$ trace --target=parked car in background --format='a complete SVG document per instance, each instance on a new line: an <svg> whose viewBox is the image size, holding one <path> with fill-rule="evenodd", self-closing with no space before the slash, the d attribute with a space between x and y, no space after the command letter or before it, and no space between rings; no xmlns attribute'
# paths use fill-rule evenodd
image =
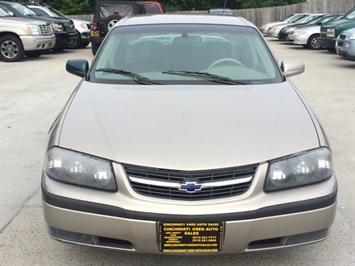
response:
<svg viewBox="0 0 355 266"><path fill-rule="evenodd" d="M25 55L28 57L38 57L42 55L42 53L54 47L56 39L50 23L45 21L30 19L15 17L13 17L2 8L0 6L0 60L7 62L16 62L22 59Z"/></svg>
<svg viewBox="0 0 355 266"><path fill-rule="evenodd" d="M83 20L77 19L71 19L67 17L57 10L43 3L21 3L23 4L34 11L37 15L45 17L63 18L66 19L73 21L77 33L77 37L76 42L73 48L83 48L89 45L90 41L90 26L91 22Z"/></svg>
<svg viewBox="0 0 355 266"><path fill-rule="evenodd" d="M269 28L272 26L278 25L284 23L294 23L299 20L308 15L307 13L296 13L298 14L293 14L289 16L284 19L279 21L271 22L267 23L260 27L260 31L265 35L267 35Z"/></svg>
<svg viewBox="0 0 355 266"><path fill-rule="evenodd" d="M234 14L232 10L228 8L212 8L208 10L208 14L219 15L227 15L234 16Z"/></svg>
<svg viewBox="0 0 355 266"><path fill-rule="evenodd" d="M150 1L142 1L140 2L144 5L147 14L155 14L164 13L164 10L161 4L162 3Z"/></svg>
<svg viewBox="0 0 355 266"><path fill-rule="evenodd" d="M354 8L350 10L347 14L344 15L343 19L338 20L328 24L322 26L320 35L319 42L324 48L331 52L335 52L335 46L338 35L343 31L355 27L355 6Z"/></svg>
<svg viewBox="0 0 355 266"><path fill-rule="evenodd" d="M332 15L328 15L322 18L321 19L317 24L318 25L313 25L309 26L309 25L300 26L296 29L295 30L291 30L289 34L286 38L287 41L293 44L300 45L301 45L305 48L314 49L322 49L322 47L318 41L318 40L320 36L320 29L321 25L328 23L329 23L342 17L343 16L339 14L335 15L334 14Z"/></svg>
<svg viewBox="0 0 355 266"><path fill-rule="evenodd" d="M326 14L315 14L311 16L310 15L309 19L303 22L297 23L292 24L284 27L279 31L278 35L278 39L281 40L286 40L286 38L290 32L298 28L299 27L306 26L310 26L314 25L320 21Z"/></svg>
<svg viewBox="0 0 355 266"><path fill-rule="evenodd" d="M247 20L233 16L160 14L147 16L133 16L116 23L108 33L90 66L86 59L69 60L66 66L68 72L83 78L70 98L51 128L42 175L43 212L51 237L67 242L133 252L166 254L220 254L277 249L308 244L323 240L327 237L336 212L337 184L332 161L332 153L323 130L305 99L287 78L304 72L304 64L296 59L278 62L258 29Z"/></svg>
<svg viewBox="0 0 355 266"><path fill-rule="evenodd" d="M279 32L283 27L291 25L295 23L302 23L306 21L306 19L310 19L308 18L313 14L306 14L305 16L295 22L289 23L283 23L272 26L268 29L267 36L271 37L278 38L278 34Z"/></svg>
<svg viewBox="0 0 355 266"><path fill-rule="evenodd" d="M93 55L95 55L101 43L114 24L121 20L123 17L132 16L136 14L146 14L146 9L142 3L131 1L123 1L101 0L96 0L93 21L90 28L90 38L92 50Z"/></svg>
<svg viewBox="0 0 355 266"><path fill-rule="evenodd" d="M355 61L355 27L342 32L338 35L338 37L336 43L336 50L337 54L338 54L344 58L353 61Z"/></svg>
<svg viewBox="0 0 355 266"><path fill-rule="evenodd" d="M12 2L0 1L0 6L5 10L11 15L17 17L24 17L28 19L38 19L49 22L51 25L56 38L56 42L54 47L51 49L56 51L60 51L67 48L72 48L75 46L77 35L73 22L71 20L63 18L57 18L38 16L34 11L27 7L21 4L16 2Z"/></svg>

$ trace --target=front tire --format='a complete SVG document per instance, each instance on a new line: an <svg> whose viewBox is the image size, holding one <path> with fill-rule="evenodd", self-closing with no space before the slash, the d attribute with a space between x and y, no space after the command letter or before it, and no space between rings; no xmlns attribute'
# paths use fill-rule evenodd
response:
<svg viewBox="0 0 355 266"><path fill-rule="evenodd" d="M6 62L15 62L19 61L23 58L25 53L22 42L19 37L12 35L5 35L0 38L0 59Z"/></svg>
<svg viewBox="0 0 355 266"><path fill-rule="evenodd" d="M310 36L307 42L307 47L310 49L314 50L318 50L322 48L323 47L319 44L318 40L320 36L319 34L315 34L311 36Z"/></svg>
<svg viewBox="0 0 355 266"><path fill-rule="evenodd" d="M99 45L91 43L93 44L91 44L92 54L95 56L99 47Z"/></svg>
<svg viewBox="0 0 355 266"><path fill-rule="evenodd" d="M80 48L84 48L88 46L90 43L91 42L82 42L80 46Z"/></svg>

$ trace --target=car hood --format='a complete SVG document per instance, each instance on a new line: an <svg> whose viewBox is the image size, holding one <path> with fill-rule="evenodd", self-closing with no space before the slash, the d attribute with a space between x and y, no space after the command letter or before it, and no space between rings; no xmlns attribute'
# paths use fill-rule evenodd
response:
<svg viewBox="0 0 355 266"><path fill-rule="evenodd" d="M341 32L341 35L348 35L346 36L351 35L355 33L355 28L351 28L347 30L343 30L345 31Z"/></svg>
<svg viewBox="0 0 355 266"><path fill-rule="evenodd" d="M258 163L319 146L318 136L308 110L291 84L287 82L276 84L248 86L213 85L197 86L108 85L91 83L84 81L72 100L63 117L59 141L59 146L123 163L171 169L190 170L213 169Z"/></svg>
<svg viewBox="0 0 355 266"><path fill-rule="evenodd" d="M328 23L322 25L322 27L327 28L333 28L339 25L344 24L348 24L355 23L355 20L351 20L344 18L346 19L335 20L337 21L332 21Z"/></svg>

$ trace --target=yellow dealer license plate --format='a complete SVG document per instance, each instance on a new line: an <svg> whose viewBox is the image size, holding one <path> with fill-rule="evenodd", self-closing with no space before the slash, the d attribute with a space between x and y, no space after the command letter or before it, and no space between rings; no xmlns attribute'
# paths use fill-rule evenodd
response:
<svg viewBox="0 0 355 266"><path fill-rule="evenodd" d="M223 223L221 222L172 222L159 222L159 248L161 252L170 253L212 253L221 251L222 247Z"/></svg>
<svg viewBox="0 0 355 266"><path fill-rule="evenodd" d="M100 33L99 31L90 31L90 36L97 37L101 34Z"/></svg>

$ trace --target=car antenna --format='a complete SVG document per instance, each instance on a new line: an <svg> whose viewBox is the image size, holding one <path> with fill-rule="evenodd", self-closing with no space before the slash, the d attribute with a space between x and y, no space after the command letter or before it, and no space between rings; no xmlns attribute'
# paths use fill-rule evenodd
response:
<svg viewBox="0 0 355 266"><path fill-rule="evenodd" d="M225 11L227 0L225 0L224 3L223 10L223 14Z"/></svg>

